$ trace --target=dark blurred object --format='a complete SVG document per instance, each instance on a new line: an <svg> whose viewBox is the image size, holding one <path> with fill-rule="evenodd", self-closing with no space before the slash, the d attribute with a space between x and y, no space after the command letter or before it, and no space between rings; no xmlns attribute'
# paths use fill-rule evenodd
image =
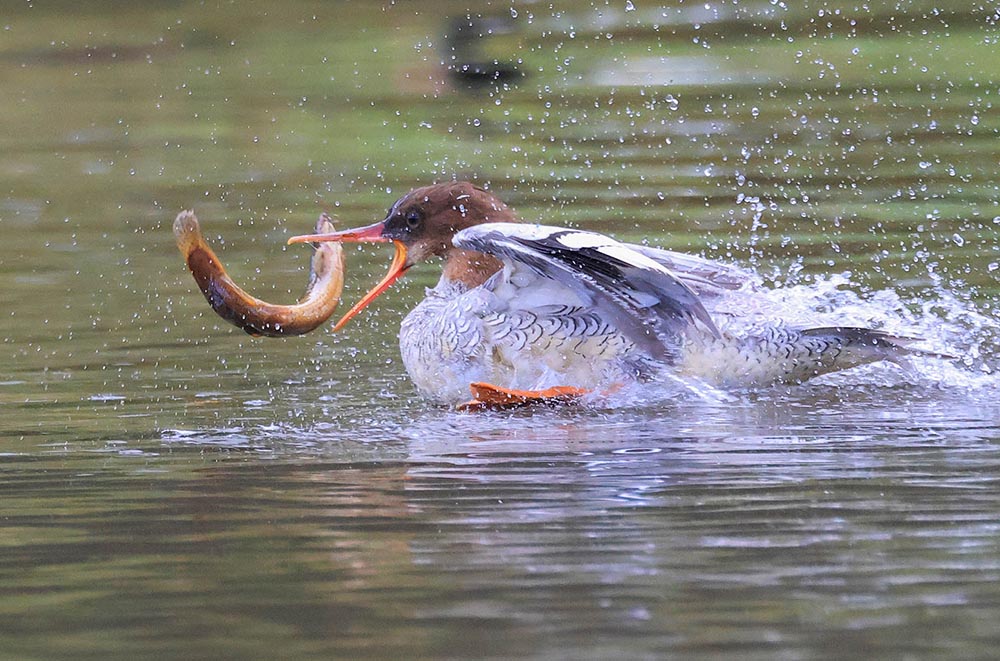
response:
<svg viewBox="0 0 1000 661"><path fill-rule="evenodd" d="M512 19L499 17L466 16L452 19L444 38L444 57L449 76L454 83L470 87L513 83L526 76L513 61L485 58L481 52L484 39L503 34L514 33L514 23Z"/></svg>

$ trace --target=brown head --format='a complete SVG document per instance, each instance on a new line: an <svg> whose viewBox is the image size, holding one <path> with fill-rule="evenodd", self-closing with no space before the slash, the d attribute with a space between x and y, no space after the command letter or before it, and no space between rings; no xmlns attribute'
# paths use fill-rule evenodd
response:
<svg viewBox="0 0 1000 661"><path fill-rule="evenodd" d="M478 286L501 268L500 261L489 255L457 248L452 243L452 237L460 230L487 222L515 222L514 214L505 204L489 192L466 182L448 182L414 189L393 203L385 219L368 226L331 233L292 237L288 243L336 241L341 242L392 242L397 250L387 275L355 305L333 328L338 330L415 264L437 256L445 260L444 276L472 287Z"/></svg>

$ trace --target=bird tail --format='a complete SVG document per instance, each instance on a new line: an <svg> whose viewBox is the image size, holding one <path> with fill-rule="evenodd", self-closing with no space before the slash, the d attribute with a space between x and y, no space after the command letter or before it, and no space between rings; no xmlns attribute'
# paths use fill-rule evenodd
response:
<svg viewBox="0 0 1000 661"><path fill-rule="evenodd" d="M956 356L912 346L925 340L918 337L899 335L861 327L834 326L813 328L800 331L802 336L822 339L836 344L854 357L858 364L882 360L897 361L909 356L919 356L955 360Z"/></svg>

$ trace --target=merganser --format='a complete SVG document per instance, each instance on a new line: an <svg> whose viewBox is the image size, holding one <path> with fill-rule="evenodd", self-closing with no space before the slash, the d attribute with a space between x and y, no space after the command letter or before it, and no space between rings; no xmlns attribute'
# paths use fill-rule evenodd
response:
<svg viewBox="0 0 1000 661"><path fill-rule="evenodd" d="M686 254L621 242L594 232L518 222L512 210L490 192L467 182L450 182L416 188L394 203L383 221L355 229L294 237L288 242L393 242L396 251L389 272L333 328L339 329L417 263L439 256L444 262L441 280L403 320L399 336L403 364L419 392L429 397L453 405L466 401L472 390L470 407L573 399L590 392L610 392L626 383L650 381L664 371L724 388L749 388L781 383L799 383L823 374L881 360L896 360L909 353L926 353L907 346L916 339L855 327L796 328L779 321L739 325L741 298L732 296L753 279L743 270Z"/></svg>

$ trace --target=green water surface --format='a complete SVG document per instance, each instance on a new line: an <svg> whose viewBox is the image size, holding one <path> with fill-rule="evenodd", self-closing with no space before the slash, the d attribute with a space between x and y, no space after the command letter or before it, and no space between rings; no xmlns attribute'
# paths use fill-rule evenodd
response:
<svg viewBox="0 0 1000 661"><path fill-rule="evenodd" d="M11 3L0 16L0 655L7 658L662 658L729 654L743 658L988 658L1000 643L1000 413L996 401L1000 134L997 11L942 3L774 2L295 2ZM177 211L192 207L235 278L262 298L290 303L306 284L309 250L284 244L327 210L345 226L371 223L410 187L455 177L488 185L527 219L583 227L737 263L761 273L769 287L842 276L846 293L911 314L960 360L907 382L870 375L829 384L614 410L562 410L469 416L420 400L401 369L395 337L400 318L438 277L433 264L416 271L343 332L275 340L252 339L213 315L183 265L169 228ZM349 249L347 300L353 301L386 269L388 253ZM469 82L446 67L472 63L509 73L499 82Z"/></svg>

